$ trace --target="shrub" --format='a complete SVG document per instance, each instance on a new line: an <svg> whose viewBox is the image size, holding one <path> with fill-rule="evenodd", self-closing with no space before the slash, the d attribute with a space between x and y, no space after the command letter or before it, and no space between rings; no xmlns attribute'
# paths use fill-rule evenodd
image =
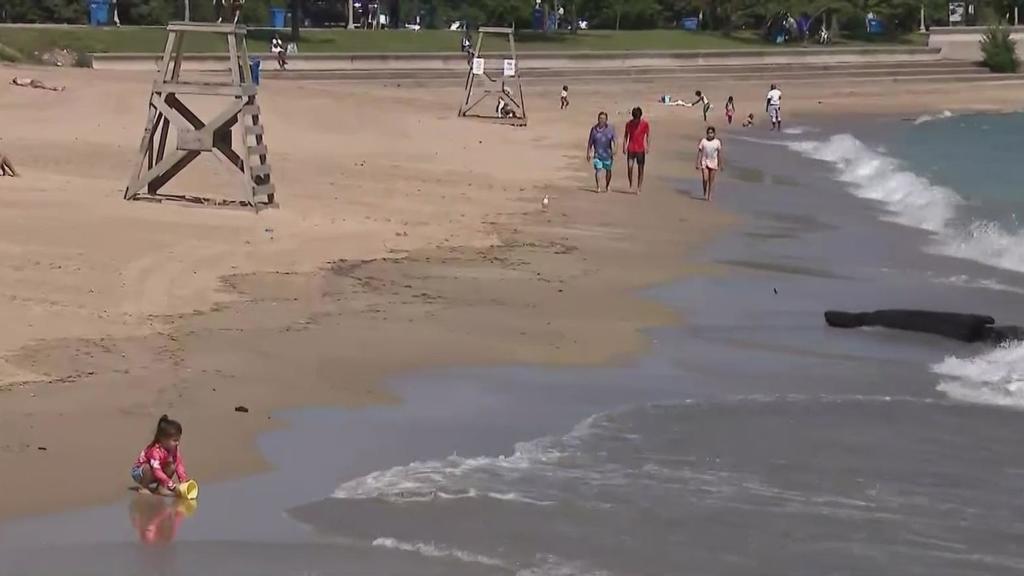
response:
<svg viewBox="0 0 1024 576"><path fill-rule="evenodd" d="M981 41L981 48L983 55L983 62L991 71L999 73L1015 73L1019 68L1020 62L1016 52L1016 42L1011 37L1011 33L1009 29L1000 25L989 27Z"/></svg>
<svg viewBox="0 0 1024 576"><path fill-rule="evenodd" d="M0 61L9 62L18 62L23 59L22 55L17 51L3 44L0 44Z"/></svg>

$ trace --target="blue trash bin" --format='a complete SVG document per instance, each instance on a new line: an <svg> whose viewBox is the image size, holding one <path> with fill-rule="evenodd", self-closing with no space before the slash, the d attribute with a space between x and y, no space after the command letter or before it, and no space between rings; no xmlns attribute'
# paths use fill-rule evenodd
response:
<svg viewBox="0 0 1024 576"><path fill-rule="evenodd" d="M867 32L870 34L885 34L885 25L883 21L878 19L867 19Z"/></svg>
<svg viewBox="0 0 1024 576"><path fill-rule="evenodd" d="M256 57L250 57L250 68L253 81L256 85L260 85L260 80L261 66L262 62L260 58Z"/></svg>
<svg viewBox="0 0 1024 576"><path fill-rule="evenodd" d="M106 0L91 0L89 4L89 24L92 26L103 26L109 24L110 14L110 3Z"/></svg>
<svg viewBox="0 0 1024 576"><path fill-rule="evenodd" d="M683 30L690 31L698 31L700 22L698 18L683 18L680 22L680 26Z"/></svg>
<svg viewBox="0 0 1024 576"><path fill-rule="evenodd" d="M270 12L271 24L272 28L285 28L286 21L286 17L288 10L283 8L271 8Z"/></svg>

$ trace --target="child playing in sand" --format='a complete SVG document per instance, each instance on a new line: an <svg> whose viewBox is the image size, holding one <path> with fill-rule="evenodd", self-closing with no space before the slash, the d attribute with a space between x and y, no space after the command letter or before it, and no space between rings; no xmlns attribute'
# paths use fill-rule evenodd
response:
<svg viewBox="0 0 1024 576"><path fill-rule="evenodd" d="M568 96L568 85L563 85L561 92L560 98L561 104L561 108L559 108L563 110L569 107L570 104Z"/></svg>
<svg viewBox="0 0 1024 576"><path fill-rule="evenodd" d="M755 121L753 113L749 113L742 125L742 127L746 128L751 127L754 125L754 121Z"/></svg>
<svg viewBox="0 0 1024 576"><path fill-rule="evenodd" d="M165 415L161 415L152 442L145 447L131 469L131 477L134 482L148 491L167 496L174 494L178 484L189 481L179 447L182 431L181 424Z"/></svg>
<svg viewBox="0 0 1024 576"><path fill-rule="evenodd" d="M735 105L733 96L730 95L727 100L725 104L725 114L729 125L733 124L733 119L735 112Z"/></svg>

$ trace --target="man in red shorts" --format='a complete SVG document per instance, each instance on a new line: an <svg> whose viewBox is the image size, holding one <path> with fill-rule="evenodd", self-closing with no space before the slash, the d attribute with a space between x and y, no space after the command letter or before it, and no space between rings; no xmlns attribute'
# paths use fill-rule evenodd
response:
<svg viewBox="0 0 1024 576"><path fill-rule="evenodd" d="M643 114L641 107L635 107L632 111L632 119L626 125L623 146L623 151L627 158L627 173L630 190L633 191L633 168L635 163L637 169L637 185L635 193L639 195L643 186L646 156L649 151L650 143L650 127L648 122L642 118Z"/></svg>

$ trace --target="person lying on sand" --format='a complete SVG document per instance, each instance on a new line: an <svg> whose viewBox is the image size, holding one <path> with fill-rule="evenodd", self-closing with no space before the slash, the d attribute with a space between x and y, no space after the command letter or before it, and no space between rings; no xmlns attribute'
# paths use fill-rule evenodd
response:
<svg viewBox="0 0 1024 576"><path fill-rule="evenodd" d="M51 86L40 80L26 77L15 77L11 80L11 84L22 87L27 87L52 91L59 92L66 90L64 86Z"/></svg>
<svg viewBox="0 0 1024 576"><path fill-rule="evenodd" d="M131 469L131 478L138 485L149 492L167 496L174 495L178 484L173 479L177 477L178 483L188 482L189 478L186 472L179 447L182 434L182 425L164 414L159 420L153 439L142 451Z"/></svg>

